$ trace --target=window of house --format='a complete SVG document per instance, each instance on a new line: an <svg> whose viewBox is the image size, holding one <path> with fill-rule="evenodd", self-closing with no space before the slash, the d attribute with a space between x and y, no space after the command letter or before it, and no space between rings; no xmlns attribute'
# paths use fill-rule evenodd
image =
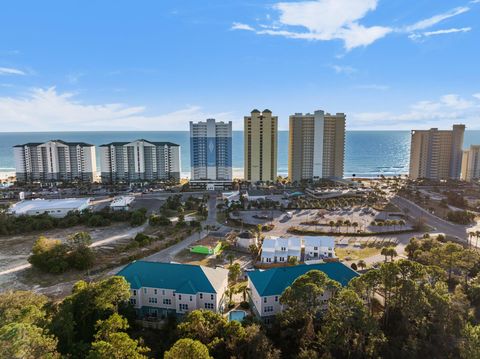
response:
<svg viewBox="0 0 480 359"><path fill-rule="evenodd" d="M213 310L214 308L214 304L212 303L205 303L205 309L209 309Z"/></svg>
<svg viewBox="0 0 480 359"><path fill-rule="evenodd" d="M136 299L135 298L131 298L130 300L130 304L135 305L136 303Z"/></svg>
<svg viewBox="0 0 480 359"><path fill-rule="evenodd" d="M179 309L182 311L188 311L188 304L184 304L182 303L180 304L179 305Z"/></svg>
<svg viewBox="0 0 480 359"><path fill-rule="evenodd" d="M179 301L180 300L182 299L182 295L180 293L178 296Z"/></svg>
<svg viewBox="0 0 480 359"><path fill-rule="evenodd" d="M165 295L165 290L162 290L162 295Z"/></svg>
<svg viewBox="0 0 480 359"><path fill-rule="evenodd" d="M163 300L163 304L166 305L171 305L172 301L171 303L171 299L167 298L166 298L164 299Z"/></svg>
<svg viewBox="0 0 480 359"><path fill-rule="evenodd" d="M275 296L275 302L278 302L278 296Z"/></svg>
<svg viewBox="0 0 480 359"><path fill-rule="evenodd" d="M157 295L157 289L154 289L154 294Z"/></svg>
<svg viewBox="0 0 480 359"><path fill-rule="evenodd" d="M215 295L211 294L211 300L214 300L214 296Z"/></svg>
<svg viewBox="0 0 480 359"><path fill-rule="evenodd" d="M144 294L148 293L147 292L147 288L144 288Z"/></svg>
<svg viewBox="0 0 480 359"><path fill-rule="evenodd" d="M264 312L266 313L270 313L273 312L273 306L267 306L264 308Z"/></svg>
<svg viewBox="0 0 480 359"><path fill-rule="evenodd" d="M266 302L267 304L267 297L262 298L265 300L263 300L265 304Z"/></svg>
<svg viewBox="0 0 480 359"><path fill-rule="evenodd" d="M317 249L318 251L318 247L314 247L315 252Z"/></svg>
<svg viewBox="0 0 480 359"><path fill-rule="evenodd" d="M135 290L133 290L133 295L136 296L137 295L137 291Z"/></svg>
<svg viewBox="0 0 480 359"><path fill-rule="evenodd" d="M149 297L148 300L148 302L152 304L156 304L157 302L157 298L153 297Z"/></svg>
<svg viewBox="0 0 480 359"><path fill-rule="evenodd" d="M194 300L193 299L191 295L190 297L190 301Z"/></svg>
<svg viewBox="0 0 480 359"><path fill-rule="evenodd" d="M200 299L203 299L203 293L200 293L199 297L200 295Z"/></svg>

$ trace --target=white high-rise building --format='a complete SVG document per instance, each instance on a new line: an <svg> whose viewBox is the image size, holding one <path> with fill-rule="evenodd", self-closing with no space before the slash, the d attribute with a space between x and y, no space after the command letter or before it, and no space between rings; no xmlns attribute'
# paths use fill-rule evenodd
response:
<svg viewBox="0 0 480 359"><path fill-rule="evenodd" d="M345 130L346 117L342 112L335 115L327 114L319 110L313 114L307 113L308 114L297 113L289 117L289 179L293 182L317 180L325 178L343 178L344 164Z"/></svg>
<svg viewBox="0 0 480 359"><path fill-rule="evenodd" d="M190 121L190 141L191 163L191 179L195 181L199 180L218 181L232 181L232 122L218 122L213 119L206 119L208 120L195 123Z"/></svg>
<svg viewBox="0 0 480 359"><path fill-rule="evenodd" d="M101 161L101 174L102 182L107 183L144 181L163 180L172 180L178 182L180 178L180 146L176 144L168 142L154 142L141 139L130 142L116 142L105 144L100 146Z"/></svg>
<svg viewBox="0 0 480 359"><path fill-rule="evenodd" d="M14 154L17 182L42 182L46 183L74 181L93 182L96 174L96 169L95 146L93 145L81 142L67 142L60 140L53 140L42 143L29 143L14 146Z"/></svg>

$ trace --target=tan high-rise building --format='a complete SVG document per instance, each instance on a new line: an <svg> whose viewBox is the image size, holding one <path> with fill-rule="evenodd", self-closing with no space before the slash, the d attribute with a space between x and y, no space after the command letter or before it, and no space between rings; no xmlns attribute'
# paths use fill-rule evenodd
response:
<svg viewBox="0 0 480 359"><path fill-rule="evenodd" d="M459 179L461 170L462 158L462 150L465 126L466 125L453 125L453 130L438 130L436 127L429 130L413 130L411 134L410 173L410 178L415 179L424 178L436 180L453 179Z"/></svg>
<svg viewBox="0 0 480 359"><path fill-rule="evenodd" d="M293 182L317 180L324 178L343 178L344 164L345 130L346 116L342 112L335 115L325 114L324 111L315 111L314 114L305 114L300 113L290 116L289 121L289 160L288 164L290 181Z"/></svg>
<svg viewBox="0 0 480 359"><path fill-rule="evenodd" d="M470 182L477 180L480 180L480 145L471 145L469 149L464 151L463 152L462 162L461 179L465 181Z"/></svg>
<svg viewBox="0 0 480 359"><path fill-rule="evenodd" d="M272 116L272 112L267 109L261 113L256 109L252 111L250 116L244 117L244 174L245 180L252 182L258 182L275 181L277 177L277 146L278 116Z"/></svg>

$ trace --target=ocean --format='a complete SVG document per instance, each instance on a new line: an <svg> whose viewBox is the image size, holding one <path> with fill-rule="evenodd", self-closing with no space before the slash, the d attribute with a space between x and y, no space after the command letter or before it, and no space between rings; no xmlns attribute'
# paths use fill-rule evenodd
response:
<svg viewBox="0 0 480 359"><path fill-rule="evenodd" d="M375 177L381 175L389 176L408 173L410 144L410 131L347 131L346 138L345 171L345 177L350 177L354 174L358 177ZM0 133L0 174L14 172L13 146L29 142L40 142L55 139L61 139L67 141L80 141L98 145L115 141L131 141L137 139L144 139L154 141L169 141L181 145L181 158L182 176L189 177L190 164L189 131L142 131L120 132L108 132L32 132ZM243 131L233 131L233 160L234 176L239 177L243 175ZM288 131L279 131L278 138L278 174L286 177L288 170ZM464 147L468 148L472 144L480 144L480 131L466 131L465 136ZM97 168L99 168L99 151L97 151Z"/></svg>

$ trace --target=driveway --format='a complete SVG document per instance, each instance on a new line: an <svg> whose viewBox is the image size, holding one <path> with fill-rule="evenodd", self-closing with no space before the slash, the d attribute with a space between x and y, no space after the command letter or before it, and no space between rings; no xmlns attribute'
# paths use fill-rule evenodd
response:
<svg viewBox="0 0 480 359"><path fill-rule="evenodd" d="M207 231L198 232L194 233L185 239L178 243L153 254L142 259L142 260L146 261L159 262L165 262L167 263L172 261L175 256L183 250L187 248L200 239L207 235Z"/></svg>

